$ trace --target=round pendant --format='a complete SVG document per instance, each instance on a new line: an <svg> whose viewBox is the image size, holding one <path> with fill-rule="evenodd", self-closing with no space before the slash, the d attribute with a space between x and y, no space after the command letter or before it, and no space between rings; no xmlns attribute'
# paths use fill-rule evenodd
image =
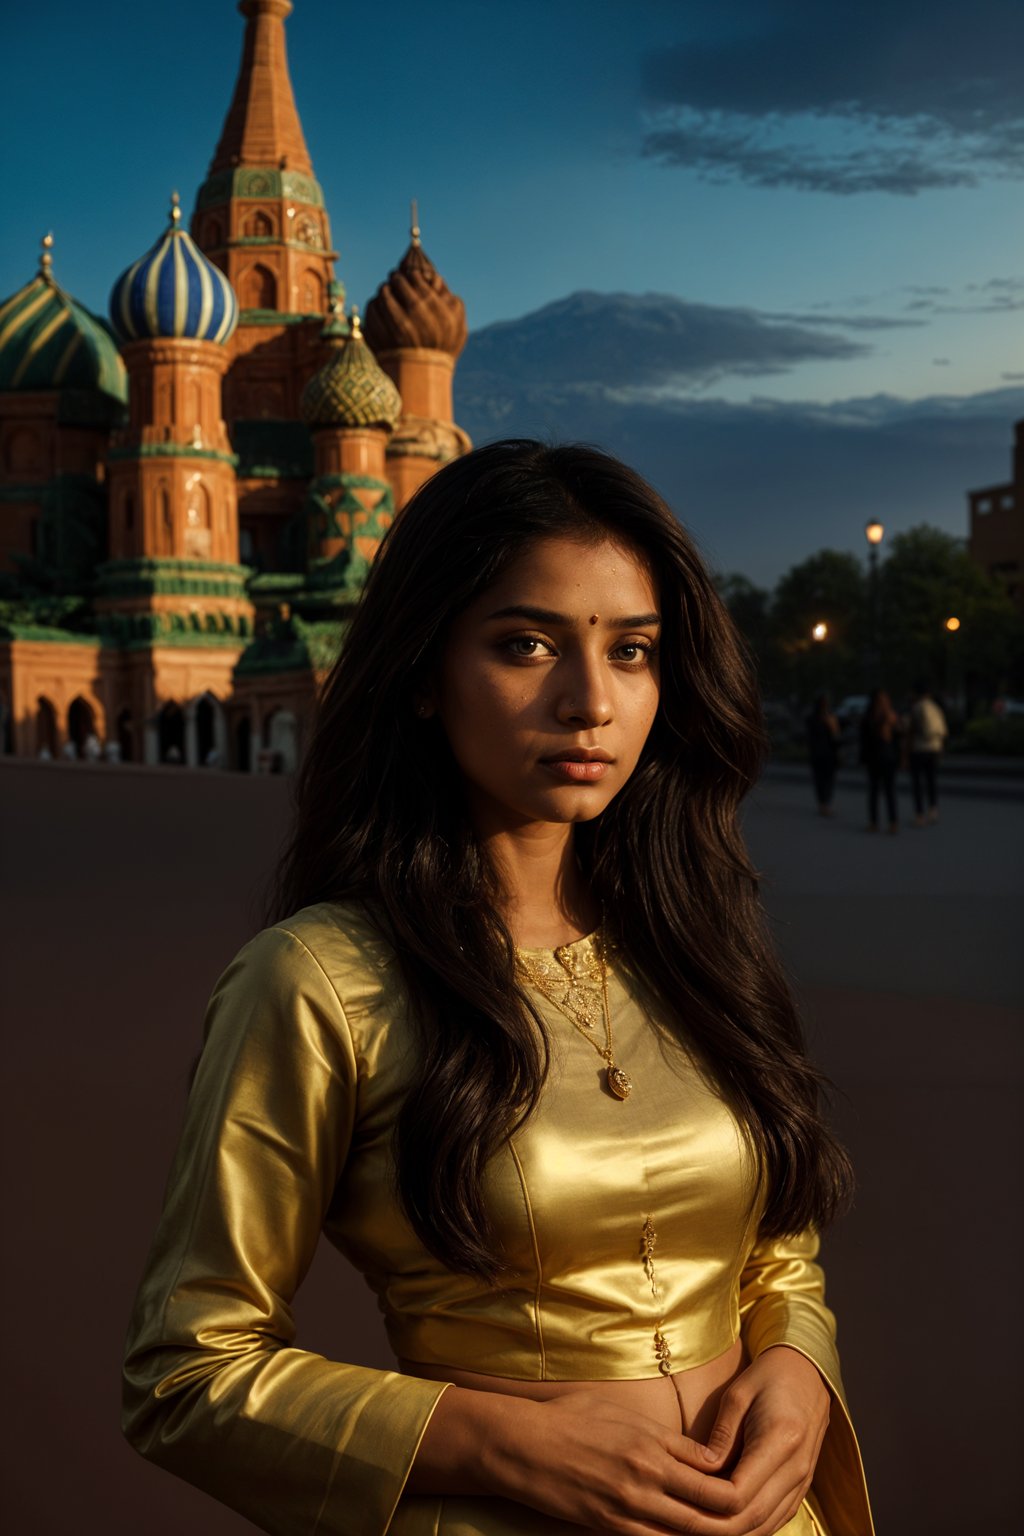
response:
<svg viewBox="0 0 1024 1536"><path fill-rule="evenodd" d="M625 1100L630 1095L633 1086L631 1080L625 1071L619 1067L612 1065L607 1068L607 1079L609 1087L614 1096L621 1100Z"/></svg>

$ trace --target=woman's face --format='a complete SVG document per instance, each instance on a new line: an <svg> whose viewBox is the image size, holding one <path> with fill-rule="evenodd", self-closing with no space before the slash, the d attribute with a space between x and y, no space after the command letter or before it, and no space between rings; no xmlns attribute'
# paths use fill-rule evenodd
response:
<svg viewBox="0 0 1024 1536"><path fill-rule="evenodd" d="M465 783L475 826L482 835L534 823L571 823L599 815L633 773L656 714L659 697L657 646L660 630L658 594L645 557L608 536L595 542L554 536L536 542L452 624L432 687L423 697L420 706L438 715Z"/></svg>

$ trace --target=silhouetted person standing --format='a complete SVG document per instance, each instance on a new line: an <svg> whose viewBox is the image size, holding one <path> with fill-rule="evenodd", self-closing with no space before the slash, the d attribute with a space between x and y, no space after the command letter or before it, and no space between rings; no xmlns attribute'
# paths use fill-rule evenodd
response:
<svg viewBox="0 0 1024 1536"><path fill-rule="evenodd" d="M914 689L914 699L910 712L910 767L915 808L915 825L921 826L938 821L937 796L937 766L948 734L948 725L943 711L931 695L928 685L922 682ZM927 815L924 809L927 795Z"/></svg>
<svg viewBox="0 0 1024 1536"><path fill-rule="evenodd" d="M878 831L878 805L880 792L884 791L889 819L888 829L891 835L898 833L898 819L895 782L899 759L900 738L902 725L887 692L877 688L872 694L861 724L861 760L868 772L868 800L869 814L868 831Z"/></svg>
<svg viewBox="0 0 1024 1536"><path fill-rule="evenodd" d="M808 751L819 814L826 817L833 814L832 803L838 766L840 729L838 721L829 708L827 695L821 694L816 698L813 709L807 718L806 727Z"/></svg>

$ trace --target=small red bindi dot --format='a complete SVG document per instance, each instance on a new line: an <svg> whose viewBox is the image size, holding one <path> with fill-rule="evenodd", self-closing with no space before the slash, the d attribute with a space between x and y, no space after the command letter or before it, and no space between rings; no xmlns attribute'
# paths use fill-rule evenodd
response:
<svg viewBox="0 0 1024 1536"><path fill-rule="evenodd" d="M589 623L593 625L597 624L599 616L597 613L590 616Z"/></svg>

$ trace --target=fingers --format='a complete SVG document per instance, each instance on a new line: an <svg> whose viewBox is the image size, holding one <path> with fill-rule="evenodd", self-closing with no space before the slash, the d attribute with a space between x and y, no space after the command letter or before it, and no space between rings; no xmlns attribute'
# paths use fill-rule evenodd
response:
<svg viewBox="0 0 1024 1536"><path fill-rule="evenodd" d="M738 1449L745 1417L750 1405L750 1395L735 1384L724 1395L719 1406L718 1415L703 1451L703 1463L721 1471Z"/></svg>

